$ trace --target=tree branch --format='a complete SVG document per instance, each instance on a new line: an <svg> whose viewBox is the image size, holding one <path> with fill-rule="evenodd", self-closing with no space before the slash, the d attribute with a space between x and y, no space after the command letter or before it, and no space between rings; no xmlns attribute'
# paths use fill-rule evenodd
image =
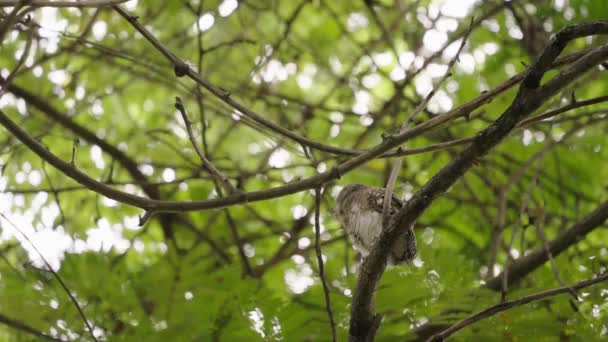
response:
<svg viewBox="0 0 608 342"><path fill-rule="evenodd" d="M238 191L232 184L229 179L206 158L201 151L196 142L192 129L191 124L189 120L184 106L182 102L180 97L176 97L175 107L180 113L184 122L191 143L195 151L199 157L203 165L222 185L229 195Z"/></svg>
<svg viewBox="0 0 608 342"><path fill-rule="evenodd" d="M565 231L556 238L548 242L548 248L554 258L569 247L582 240L585 236L608 220L608 201L606 201L586 216ZM549 260L549 256L546 247L542 246L535 251L525 256L518 259L509 266L509 284L512 284L522 279ZM420 341L424 340L436 332L446 328L446 323L440 323L441 319L431 319L431 321L415 329L414 332ZM503 275L500 274L488 280L484 287L500 292L502 285L502 279Z"/></svg>
<svg viewBox="0 0 608 342"><path fill-rule="evenodd" d="M360 269L351 307L350 341L368 341L375 315L372 300L376 287L386 267L387 258L393 243L430 205L438 196L446 191L469 169L474 165L513 130L519 122L567 85L608 58L608 46L593 49L577 61L568 69L541 86L539 81L569 41L582 36L608 33L608 22L595 22L570 26L557 33L550 44L528 71L511 106L493 123L475 137L471 145L442 169L429 181L419 189L399 212L392 217L388 229L384 230Z"/></svg>
<svg viewBox="0 0 608 342"><path fill-rule="evenodd" d="M435 85L419 105L415 108L413 112L409 114L405 121L400 128L399 133L404 133L411 122L413 121L414 117L424 110L439 88L447 79L451 74L451 70L458 59L460 54L464 47L469 36L472 31L473 27L474 18L471 18L471 23L468 29L462 38L460 45L456 53L452 58L447 65L447 68L444 74ZM400 156L395 160L387 183L383 201L382 216L383 227L387 226L390 218L391 201L396 180L400 170L403 158ZM368 8L375 14L371 5Z"/></svg>
<svg viewBox="0 0 608 342"><path fill-rule="evenodd" d="M608 201L606 201L582 219L548 243L548 250L553 257L557 256L568 248L581 240L590 232L608 220ZM518 259L509 266L508 271L509 276L508 283L511 284L517 282L542 265L548 260L549 256L545 248L539 248L539 249ZM501 290L502 273L487 281L485 287L495 290Z"/></svg>
<svg viewBox="0 0 608 342"><path fill-rule="evenodd" d="M593 279L583 281L569 286L565 286L540 292L535 294L504 302L488 308L468 317L444 330L442 332L431 337L427 342L437 342L442 341L456 332L479 321L490 317L500 312L505 311L511 308L527 304L531 302L558 295L566 293L570 293L570 291L585 288L607 280L608 280L608 273L605 273Z"/></svg>
<svg viewBox="0 0 608 342"><path fill-rule="evenodd" d="M321 248L320 225L320 211L321 193L321 189L317 188L315 191L315 216L314 220L315 228L315 248L316 254L319 270L319 276L321 280L324 294L325 302L325 306L328 316L330 326L332 334L332 341L337 341L336 336L336 330L335 323L331 306L330 296L324 269L324 264L322 252Z"/></svg>
<svg viewBox="0 0 608 342"><path fill-rule="evenodd" d="M117 5L128 1L130 0L82 0L77 2L71 1L64 1L58 0L54 1L50 0L30 0L27 6L34 7L53 7L60 8L75 7L79 8L92 7L104 7L108 6ZM21 0L0 0L0 7L10 7L15 6L22 2Z"/></svg>
<svg viewBox="0 0 608 342"><path fill-rule="evenodd" d="M138 18L130 15L117 5L112 7L124 18L174 66L175 72L178 77L187 76L193 81L206 89L220 100L255 122L279 135L290 139L302 145L322 151L339 155L358 156L374 150L359 150L343 148L322 143L297 134L263 117L232 98L230 93L210 83L167 48L148 30L139 22ZM499 94L507 90L522 80L526 76L522 73L513 77L493 90L482 93L475 99L466 104L424 122L401 134L389 137L404 142L446 122L469 114L474 110L489 102ZM574 54L551 63L549 67L555 67L579 58L582 54ZM390 144L392 149L400 144ZM376 157L383 155L389 149L377 155ZM433 54L427 61L433 59ZM473 23L470 28L474 27Z"/></svg>
<svg viewBox="0 0 608 342"><path fill-rule="evenodd" d="M62 339L55 338L26 324L16 320L10 318L4 315L0 314L0 323L4 324L12 328L25 332L42 339L51 341L66 342Z"/></svg>
<svg viewBox="0 0 608 342"><path fill-rule="evenodd" d="M239 193L220 198L208 200L184 201L165 201L145 198L120 191L100 182L96 181L54 155L11 120L4 112L0 110L0 123L41 158L45 160L71 178L90 189L111 199L147 210L152 210L156 212L179 212L220 208L247 202L261 201L284 196L317 187L327 182L338 178L342 175L396 147L408 139L421 133L420 130L431 125L437 125L436 117L400 134L386 137L384 142L336 166L330 170L312 177L274 188L246 193ZM520 112L526 109L538 108L544 101L542 96L547 97L557 92L567 82L575 76L582 74L592 64L599 64L598 60L603 58L605 48L592 50L577 60L569 73L565 73L555 78L553 84L547 84L544 91L525 98L531 101L519 101L525 105L523 109L513 105L509 110ZM487 102L491 98L479 98L447 114L454 115L465 115L470 108ZM478 135L475 140L483 139L484 143L488 139ZM469 147L469 153L477 148ZM464 165L456 165L459 170ZM472 158L469 154L466 159ZM491 130L497 129L492 126Z"/></svg>
<svg viewBox="0 0 608 342"><path fill-rule="evenodd" d="M93 331L93 327L87 318L83 310L71 291L67 286L63 280L56 271L52 268L50 264L42 253L38 249L36 246L23 231L6 216L0 212L0 216L6 221L32 246L35 251L40 257L47 268L49 272L51 272L60 285L76 308L86 327L92 339L96 342L98 341Z"/></svg>

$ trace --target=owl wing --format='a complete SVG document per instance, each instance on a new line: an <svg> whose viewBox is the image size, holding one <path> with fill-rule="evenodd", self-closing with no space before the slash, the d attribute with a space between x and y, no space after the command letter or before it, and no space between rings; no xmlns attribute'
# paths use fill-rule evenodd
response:
<svg viewBox="0 0 608 342"><path fill-rule="evenodd" d="M388 258L389 265L396 265L411 262L415 257L417 253L417 247L415 234L411 226L406 232L398 237L392 248ZM385 189L377 188L372 190L369 197L370 203L370 207L375 211L382 214L383 205L384 201ZM404 206L404 202L392 195L390 215L394 215L396 213Z"/></svg>
<svg viewBox="0 0 608 342"><path fill-rule="evenodd" d="M386 190L382 188L373 188L370 192L370 196L368 196L370 208L378 213L382 213L383 210L384 198ZM397 213L404 205L403 201L399 199L394 196L391 196L392 198L391 202L390 215Z"/></svg>

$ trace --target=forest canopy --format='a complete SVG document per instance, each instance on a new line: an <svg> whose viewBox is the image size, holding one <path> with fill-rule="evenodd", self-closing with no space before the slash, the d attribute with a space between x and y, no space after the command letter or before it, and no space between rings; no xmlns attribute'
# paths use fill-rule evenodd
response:
<svg viewBox="0 0 608 342"><path fill-rule="evenodd" d="M608 335L608 183L608 20L608 6L604 0L366 0L362 1L142 0L0 0L0 340L15 341L347 341L443 341L601 341ZM382 233L367 257L354 250L334 211L339 190L352 183L388 188L405 203L396 213L383 215ZM411 263L386 267L390 247L412 226L416 235L418 254Z"/></svg>

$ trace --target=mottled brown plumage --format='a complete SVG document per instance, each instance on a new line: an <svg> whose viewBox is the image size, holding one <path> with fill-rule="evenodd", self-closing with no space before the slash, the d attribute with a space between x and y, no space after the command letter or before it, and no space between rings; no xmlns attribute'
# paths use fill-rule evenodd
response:
<svg viewBox="0 0 608 342"><path fill-rule="evenodd" d="M338 196L335 209L335 213L338 219L342 224L353 243L354 248L360 252L364 258L368 255L373 245L379 237L382 230L382 211L385 192L384 188L372 187L360 184L352 184L343 188ZM416 240L412 227L409 227L405 234L400 235L397 241L394 243L388 259L389 265L394 265L412 261L416 255ZM403 205L402 201L393 196L391 201L390 214L395 214Z"/></svg>

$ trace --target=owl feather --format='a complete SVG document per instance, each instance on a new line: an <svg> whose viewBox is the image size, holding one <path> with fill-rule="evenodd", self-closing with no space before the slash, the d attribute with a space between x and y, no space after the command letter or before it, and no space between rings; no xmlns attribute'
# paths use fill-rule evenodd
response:
<svg viewBox="0 0 608 342"><path fill-rule="evenodd" d="M377 241L383 229L382 220L382 211L386 189L357 184L352 184L343 188L338 196L335 211L337 218L342 224L353 244L353 247L361 253L364 258L368 255L372 247ZM388 260L389 265L396 265L410 262L415 258L417 251L415 235L412 227L408 227L406 232L400 235L392 245ZM390 216L396 213L405 205L401 200L393 196L389 210Z"/></svg>

